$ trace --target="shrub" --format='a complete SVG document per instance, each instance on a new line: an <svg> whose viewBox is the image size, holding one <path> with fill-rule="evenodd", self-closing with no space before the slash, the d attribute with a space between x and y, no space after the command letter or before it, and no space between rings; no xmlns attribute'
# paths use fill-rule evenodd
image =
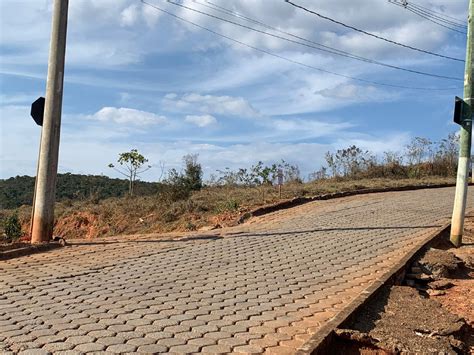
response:
<svg viewBox="0 0 474 355"><path fill-rule="evenodd" d="M14 213L14 214L6 218L4 222L4 232L6 236L7 241L11 242L16 240L18 239L22 236L21 225L17 213Z"/></svg>

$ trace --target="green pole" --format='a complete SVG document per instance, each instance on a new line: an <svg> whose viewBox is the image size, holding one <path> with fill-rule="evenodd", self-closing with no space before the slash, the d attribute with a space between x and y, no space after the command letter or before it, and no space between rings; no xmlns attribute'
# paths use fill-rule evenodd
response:
<svg viewBox="0 0 474 355"><path fill-rule="evenodd" d="M465 104L463 110L463 114L460 132L460 142L459 157L457 177L455 197L451 226L450 241L457 247L461 246L464 224L467 196L468 180L470 167L471 151L472 123L472 112L471 108L474 90L473 85L473 75L474 75L472 62L474 46L473 42L474 38L472 22L474 14L474 0L470 0L469 8L467 42L465 70L464 87L464 98Z"/></svg>

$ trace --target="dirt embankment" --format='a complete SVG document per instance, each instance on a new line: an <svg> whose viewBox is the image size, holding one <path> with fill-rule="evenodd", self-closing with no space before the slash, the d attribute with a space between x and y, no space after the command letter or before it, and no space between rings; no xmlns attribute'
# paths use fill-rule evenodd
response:
<svg viewBox="0 0 474 355"><path fill-rule="evenodd" d="M67 239L80 238L92 238L121 235L208 230L235 225L250 216L267 213L275 209L286 208L312 200L316 196L325 199L360 192L376 191L388 188L402 189L427 186L450 184L454 182L451 178L430 177L421 179L372 179L350 180L327 179L316 182L284 184L281 195L276 186L245 187L241 186L221 186L207 187L193 193L189 198L182 200L168 200L165 195L113 198L102 200L72 200L57 203L55 209L56 218L54 235ZM25 237L29 234L31 206L23 206L18 211ZM15 211L0 210L0 235L2 234L1 221Z"/></svg>
<svg viewBox="0 0 474 355"><path fill-rule="evenodd" d="M402 285L383 287L370 302L357 312L352 321L336 331L335 354L474 354L474 217L468 217L466 225L466 233L463 239L464 244L460 249L452 248L445 235L410 266Z"/></svg>

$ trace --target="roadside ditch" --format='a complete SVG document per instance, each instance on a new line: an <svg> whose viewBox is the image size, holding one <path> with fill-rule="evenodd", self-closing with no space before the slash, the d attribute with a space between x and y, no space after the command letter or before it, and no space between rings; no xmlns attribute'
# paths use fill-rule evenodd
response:
<svg viewBox="0 0 474 355"><path fill-rule="evenodd" d="M462 248L453 248L449 241L449 228L437 237L406 266L404 275L395 283L384 285L363 305L336 329L322 348L317 349L314 353L321 354L347 355L358 354L474 354L474 214L466 219Z"/></svg>

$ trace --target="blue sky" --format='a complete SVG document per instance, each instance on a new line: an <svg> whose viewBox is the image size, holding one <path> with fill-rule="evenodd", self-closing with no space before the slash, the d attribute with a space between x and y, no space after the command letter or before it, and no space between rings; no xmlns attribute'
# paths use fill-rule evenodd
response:
<svg viewBox="0 0 474 355"><path fill-rule="evenodd" d="M107 165L115 161L118 153L138 147L154 167L142 177L146 180L157 180L161 174L159 161L167 168L180 167L182 155L198 153L207 177L218 169L246 167L260 160L268 163L282 159L299 165L304 176L324 165L324 152L354 144L379 154L385 151L401 151L413 136L422 136L437 140L458 129L451 123L454 95L462 96L462 82L426 77L336 56L291 43L192 12L160 0L148 1L177 15L247 44L305 64L357 78L397 85L453 89L438 91L419 91L378 86L310 69L246 47L175 19L135 0L70 0L59 172L116 175ZM40 129L29 116L30 105L38 96L44 96L48 57L52 0L1 0L0 5L0 109L1 129L0 178L35 173ZM213 0L212 2L304 38L382 62L415 70L463 78L463 63L422 54L381 41L328 22L297 9L281 0ZM438 26L384 0L297 0L302 4L349 24L412 46L459 58L465 57L465 36ZM460 19L467 17L467 0L416 0L418 4ZM183 0L185 5L213 14L224 16L203 6L206 0ZM259 26L235 18L225 17L264 30Z"/></svg>

